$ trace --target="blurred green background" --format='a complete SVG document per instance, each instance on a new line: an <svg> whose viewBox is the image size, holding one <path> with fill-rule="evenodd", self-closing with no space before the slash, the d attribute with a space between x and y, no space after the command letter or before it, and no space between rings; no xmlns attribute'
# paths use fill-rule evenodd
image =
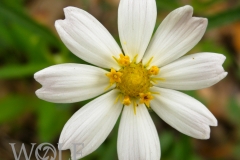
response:
<svg viewBox="0 0 240 160"><path fill-rule="evenodd" d="M110 32L116 39L119 43L117 25L117 12L119 0L0 0L0 160L13 160L13 153L9 143L15 143L19 147L23 142L30 153L31 143L38 143L48 142L57 146L58 139L62 128L71 115L88 101L71 104L59 104L49 103L41 100L36 97L34 92L41 87L33 78L34 73L46 67L56 64L69 62L74 63L86 63L70 53L60 40L54 28L54 21L58 19L64 19L63 8L67 6L75 6L84 9L96 17ZM216 117L219 123L218 127L211 127L211 138L208 140L197 140L181 134L161 120L155 113L151 112L152 117L159 133L161 145L162 160L240 160L240 154L240 58L240 0L157 0L158 15L156 28L167 14L178 7L188 4L194 6L194 16L207 17L209 21L207 31L203 38L200 42L190 53L200 52L204 51L221 53L225 55L227 59L224 64L225 70L229 73L227 77L219 83L209 88L197 91L185 92L204 103ZM82 159L87 160L117 160L117 151L116 147L117 139L118 123L107 139L97 151ZM69 159L69 151L63 151L63 159ZM33 155L31 159L35 159Z"/></svg>

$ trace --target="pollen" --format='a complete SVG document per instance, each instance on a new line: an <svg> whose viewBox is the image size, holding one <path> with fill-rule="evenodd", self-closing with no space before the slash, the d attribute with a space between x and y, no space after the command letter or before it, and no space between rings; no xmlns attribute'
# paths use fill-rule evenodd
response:
<svg viewBox="0 0 240 160"><path fill-rule="evenodd" d="M118 61L121 66L126 66L130 64L130 60L129 56L125 56L122 54L120 54L120 57Z"/></svg>
<svg viewBox="0 0 240 160"><path fill-rule="evenodd" d="M159 72L159 68L156 66L152 66L148 71L149 74L152 75L157 75Z"/></svg>
<svg viewBox="0 0 240 160"><path fill-rule="evenodd" d="M124 105L130 105L131 104L131 100L130 100L129 96L125 96L123 102Z"/></svg>
<svg viewBox="0 0 240 160"><path fill-rule="evenodd" d="M139 94L140 98L140 103L144 103L147 107L150 107L150 102L153 98L153 97L150 92L146 93L141 93Z"/></svg>
<svg viewBox="0 0 240 160"><path fill-rule="evenodd" d="M118 60L114 55L113 57L118 64L122 67L128 66L130 64L130 60L129 56L121 54L120 53L120 57Z"/></svg>

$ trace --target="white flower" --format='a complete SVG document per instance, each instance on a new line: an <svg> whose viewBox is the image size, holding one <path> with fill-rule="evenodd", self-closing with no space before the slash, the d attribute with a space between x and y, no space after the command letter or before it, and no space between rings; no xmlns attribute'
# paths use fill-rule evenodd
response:
<svg viewBox="0 0 240 160"><path fill-rule="evenodd" d="M55 25L62 40L65 44L74 54L82 59L99 67L80 64L64 64L52 66L38 72L33 76L43 87L35 92L38 97L47 101L59 103L69 103L81 101L103 94L77 111L65 125L58 142L63 144L62 149L70 149L74 159L72 143L84 143L84 148L81 144L76 150L83 153L76 158L81 158L91 153L99 147L110 133L122 110L117 147L119 160L160 160L160 143L156 129L148 111L149 106L167 123L179 131L194 138L203 139L209 138L210 132L210 126L217 126L217 120L203 104L185 94L174 90L194 90L209 87L220 81L227 75L222 66L225 59L224 55L213 53L199 53L183 56L199 42L205 32L208 20L204 18L192 17L193 11L192 6L186 6L176 9L167 16L158 28L152 39L151 39L156 19L156 5L155 0L120 0L118 16L118 25L120 38L124 54L108 31L92 16L83 10L73 7L64 8L66 19L56 21ZM108 68L108 71L100 68Z"/></svg>

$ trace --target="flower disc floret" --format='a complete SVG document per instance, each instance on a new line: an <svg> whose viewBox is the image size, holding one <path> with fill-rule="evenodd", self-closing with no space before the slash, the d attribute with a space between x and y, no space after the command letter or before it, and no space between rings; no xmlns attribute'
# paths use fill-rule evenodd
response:
<svg viewBox="0 0 240 160"><path fill-rule="evenodd" d="M111 69L111 72L107 73L106 76L109 77L110 81L111 84L116 83L114 82L121 83L121 78L119 78L123 75L122 74L121 72L116 72L116 70L115 69Z"/></svg>
<svg viewBox="0 0 240 160"><path fill-rule="evenodd" d="M139 93L145 93L149 91L149 89L152 85L150 81L150 75L148 74L148 70L143 66L141 62L137 64L133 63L129 64L131 65L126 66L119 71L120 72L122 73L121 79L121 83L117 83L117 87L123 94L128 96L132 98L136 98L139 97Z"/></svg>

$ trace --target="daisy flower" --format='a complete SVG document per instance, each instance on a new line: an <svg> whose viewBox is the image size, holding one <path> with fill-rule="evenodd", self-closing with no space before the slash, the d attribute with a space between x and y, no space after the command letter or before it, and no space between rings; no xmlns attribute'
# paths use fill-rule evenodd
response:
<svg viewBox="0 0 240 160"><path fill-rule="evenodd" d="M71 103L86 100L101 95L77 111L64 126L59 141L62 145L61 150L70 149L74 159L74 150L72 143L84 143L76 147L76 152L82 152L75 158L82 158L96 150L105 140L113 128L122 111L118 135L117 150L119 160L160 160L160 143L157 131L148 111L150 107L161 119L179 131L189 136L199 139L208 139L210 134L210 126L217 126L217 120L203 104L187 95L175 90L194 90L209 87L217 83L227 75L222 66L226 56L215 53L204 52L183 56L199 42L205 32L207 24L207 18L192 17L193 11L192 6L185 6L172 11L162 22L152 37L157 15L155 0L120 0L118 15L118 27L122 50L104 26L90 14L80 9L73 7L64 8L65 19L56 21L55 26L62 40L72 53L95 66L80 64L62 64L49 67L36 73L34 77L43 87L35 92L40 99L57 103Z"/></svg>

